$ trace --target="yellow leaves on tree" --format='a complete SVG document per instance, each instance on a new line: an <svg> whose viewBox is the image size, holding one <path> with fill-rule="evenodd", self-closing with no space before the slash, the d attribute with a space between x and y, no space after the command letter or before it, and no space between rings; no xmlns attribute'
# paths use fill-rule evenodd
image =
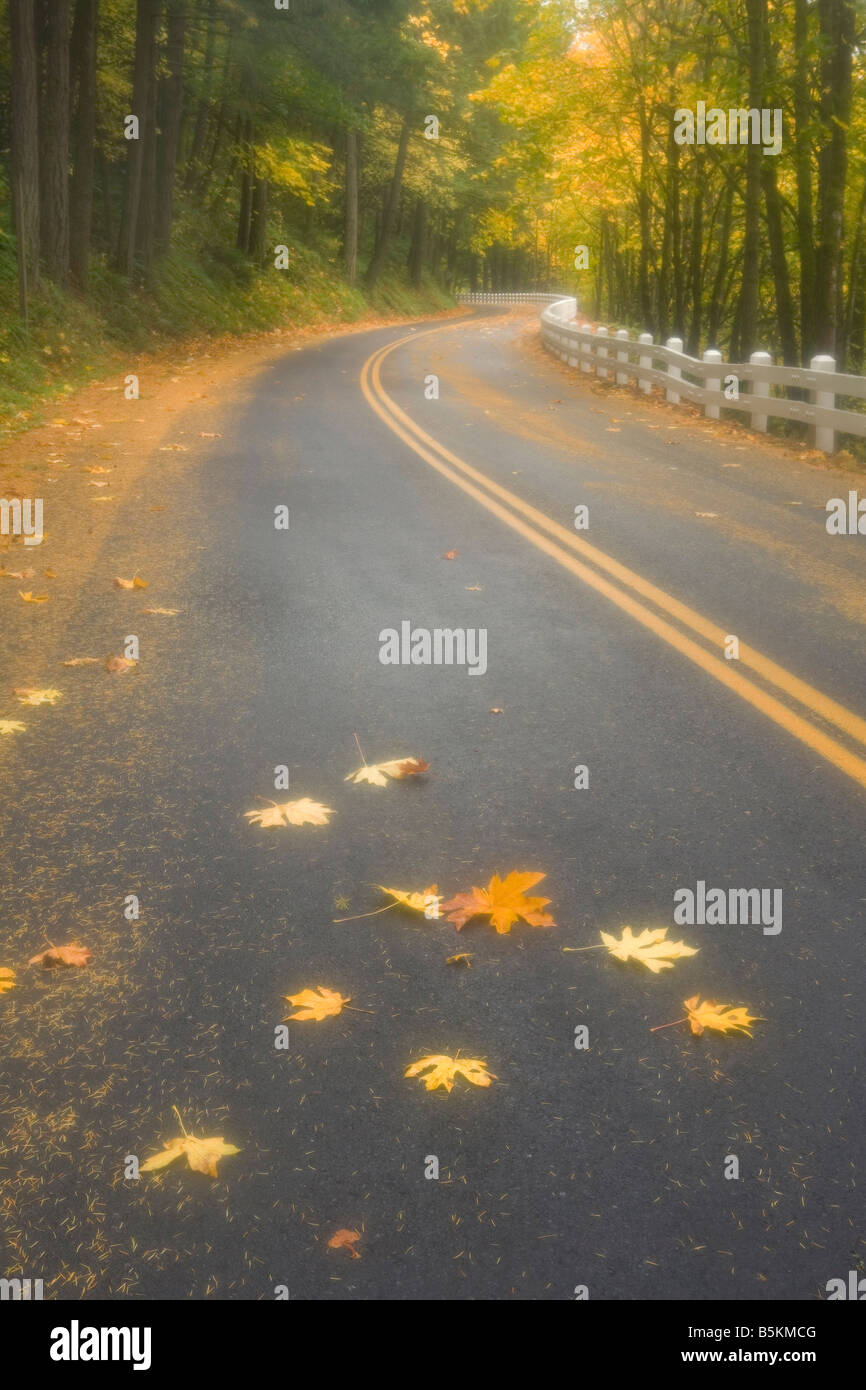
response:
<svg viewBox="0 0 866 1390"><path fill-rule="evenodd" d="M10 990L15 987L15 973L11 969L5 968L0 968L0 995Z"/></svg>
<svg viewBox="0 0 866 1390"><path fill-rule="evenodd" d="M446 920L453 923L458 931L475 915L490 915L491 923L499 934L507 933L519 918L532 926L555 926L553 917L539 910L549 903L550 899L539 897L525 897L526 892L545 877L545 873L521 872L513 871L504 880L494 874L485 890L474 887L467 893L459 894L443 904L443 910L448 913Z"/></svg>
<svg viewBox="0 0 866 1390"><path fill-rule="evenodd" d="M61 691L51 688L16 687L12 690L21 703L36 706L43 704L53 704L63 696Z"/></svg>
<svg viewBox="0 0 866 1390"><path fill-rule="evenodd" d="M611 934L600 932L602 941L610 954L621 961L635 960L641 963L655 974L666 968L672 968L676 959L697 954L697 948L692 948L680 941L666 941L668 928L646 929L636 936L632 934L631 926L626 925L619 940Z"/></svg>
<svg viewBox="0 0 866 1390"><path fill-rule="evenodd" d="M179 1119L183 1133L181 1137L164 1142L163 1151L154 1155L141 1164L139 1169L141 1173L160 1170L185 1155L190 1169L214 1178L218 1177L217 1164L223 1157L238 1154L242 1150L231 1144L226 1144L222 1137L197 1138L186 1131L177 1108L173 1107Z"/></svg>
<svg viewBox="0 0 866 1390"><path fill-rule="evenodd" d="M29 964L41 964L43 968L53 968L58 966L75 967L85 967L92 958L92 953L89 949L81 947L76 943L70 943L64 946L53 946L29 959Z"/></svg>
<svg viewBox="0 0 866 1390"><path fill-rule="evenodd" d="M297 1007L297 1012L288 1015L288 1020L305 1021L321 1021L327 1017L339 1015L345 1005L349 1003L351 996L343 997L337 992L320 986L316 988L307 988L294 995L284 996L287 1001Z"/></svg>
<svg viewBox="0 0 866 1390"><path fill-rule="evenodd" d="M465 1080L476 1086L488 1087L492 1079L497 1079L494 1074L487 1071L485 1062L477 1059L460 1058L459 1054L453 1058L447 1055L437 1054L427 1056L412 1064L406 1069L404 1076L408 1078L419 1076L427 1070L428 1075L423 1078L426 1089L431 1091L443 1086L449 1094L453 1087L455 1078L458 1074L463 1076Z"/></svg>
<svg viewBox="0 0 866 1390"><path fill-rule="evenodd" d="M376 764L366 764L343 780L358 784L366 782L370 785L383 787L387 785L387 778L399 780L409 776L421 775L429 769L429 764L422 758L411 757L387 761Z"/></svg>
<svg viewBox="0 0 866 1390"><path fill-rule="evenodd" d="M267 828L279 827L287 825L298 826L305 824L329 825L328 816L334 813L333 809L306 798L279 804L273 803L263 810L254 810L244 814L251 823Z"/></svg>

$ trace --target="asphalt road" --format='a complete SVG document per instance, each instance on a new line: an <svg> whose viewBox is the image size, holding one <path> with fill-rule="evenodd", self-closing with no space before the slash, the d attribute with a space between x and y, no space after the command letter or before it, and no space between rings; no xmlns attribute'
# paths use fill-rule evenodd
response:
<svg viewBox="0 0 866 1390"><path fill-rule="evenodd" d="M354 334L288 355L259 376L249 400L182 475L164 513L117 507L105 574L121 551L152 583L124 597L123 631L141 635L140 669L108 684L55 665L117 630L117 594L103 584L45 657L65 700L26 714L44 737L4 754L3 897L7 952L20 959L63 937L95 949L90 968L22 981L0 1004L6 1022L0 1098L0 1198L7 1270L45 1279L48 1297L272 1299L279 1284L295 1299L570 1299L584 1285L591 1299L819 1299L829 1279L864 1270L864 791L857 723L828 719L784 680L737 661L654 598L652 586L846 709L863 716L866 541L826 535L823 503L857 481L659 404L591 385L542 355L522 317L485 314L466 320ZM783 890L783 930L770 936L758 924L675 927L700 953L657 975L592 950L600 931L673 925L674 891L697 884ZM381 907L377 884L452 894L512 870L541 872L557 926L497 934L479 918L463 930L398 911L341 924L332 919ZM486 629L488 667L382 665L380 631L412 627ZM180 1167L125 1180L125 1155L145 1158L178 1132L175 1105L189 1130L240 1146L213 1180ZM459 1052L488 1063L494 1084L429 1093L402 1073L423 1054ZM753 1037L650 1028L680 1018L695 993L760 1015ZM290 1027L288 1051L273 1046L286 995L317 984L341 991L358 1011ZM267 798L309 797L335 809L328 826L260 830L243 817ZM368 761L423 755L431 772L381 789L344 781L359 764L355 734ZM557 526L636 575L636 585L570 545ZM326 1243L339 1227L361 1231L360 1260ZM7 644L3 687L25 677ZM137 617L149 603L180 609L176 618ZM139 922L123 921L123 899L140 897ZM290 792L273 790L278 764L290 767ZM589 506L589 530L573 532L577 505ZM290 507L290 530L274 529L276 506ZM372 373L370 355L405 338ZM589 788L574 789L575 765L588 766ZM445 964L454 952L471 952L470 967ZM739 1180L724 1177L729 1154L739 1158Z"/></svg>

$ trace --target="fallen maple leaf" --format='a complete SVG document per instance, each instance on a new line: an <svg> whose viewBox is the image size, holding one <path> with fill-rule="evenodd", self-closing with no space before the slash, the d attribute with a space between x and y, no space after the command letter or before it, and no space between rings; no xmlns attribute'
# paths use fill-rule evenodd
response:
<svg viewBox="0 0 866 1390"><path fill-rule="evenodd" d="M148 587L148 582L142 579L136 574L131 579L127 579L117 576L114 579L114 586L124 590L143 589Z"/></svg>
<svg viewBox="0 0 866 1390"><path fill-rule="evenodd" d="M181 1127L184 1131L182 1137L168 1141L164 1141L163 1152L157 1153L140 1165L139 1172L147 1172L159 1170L185 1155L190 1169L215 1178L218 1177L217 1163L222 1157L236 1154L242 1151L234 1145L226 1144L222 1137L198 1138L187 1133L181 1120ZM179 1111L174 1107L176 1113L180 1119Z"/></svg>
<svg viewBox="0 0 866 1390"><path fill-rule="evenodd" d="M675 959L696 954L697 948L688 947L684 942L665 941L668 929L645 929L637 936L633 935L631 926L625 925L619 940L611 934L600 932L602 941L610 954L621 961L637 960L655 974L666 968L672 968Z"/></svg>
<svg viewBox="0 0 866 1390"><path fill-rule="evenodd" d="M350 1000L351 996L343 998L338 992L320 986L316 988L307 988L294 995L283 996L289 1003L299 1007L297 1012L288 1015L288 1019L302 1021L320 1021L327 1017L338 1015Z"/></svg>
<svg viewBox="0 0 866 1390"><path fill-rule="evenodd" d="M453 923L458 931L475 915L490 915L491 923L499 934L508 933L512 925L520 918L532 926L556 926L551 915L538 911L551 901L540 897L526 898L523 894L545 877L544 873L524 873L513 870L503 881L494 873L486 889L474 887L467 893L458 894L442 906L448 914L446 920Z"/></svg>
<svg viewBox="0 0 866 1390"><path fill-rule="evenodd" d="M52 704L62 697L62 692L52 688L15 687L12 691L19 699L23 703L35 706L47 703Z"/></svg>
<svg viewBox="0 0 866 1390"><path fill-rule="evenodd" d="M137 666L137 661L121 656L112 655L106 658L105 663L105 667L110 673L117 674L125 673Z"/></svg>
<svg viewBox="0 0 866 1390"><path fill-rule="evenodd" d="M488 1087L492 1079L497 1079L494 1074L487 1072L485 1062L475 1059L462 1059L457 1056L453 1058L447 1055L435 1054L423 1058L406 1069L404 1076L408 1078L418 1076L426 1070L429 1074L423 1079L427 1090L431 1091L439 1087L444 1087L448 1092L452 1091L455 1076L459 1074L472 1084L477 1086Z"/></svg>
<svg viewBox="0 0 866 1390"><path fill-rule="evenodd" d="M688 1014L688 1019L692 1033L699 1036L707 1028L723 1032L732 1031L741 1031L752 1037L749 1025L757 1021L765 1021L757 1016L750 1016L747 1007L718 1005L714 1001L706 1000L701 1004L699 995L684 1001Z"/></svg>
<svg viewBox="0 0 866 1390"><path fill-rule="evenodd" d="M355 1247L356 1242L360 1240L361 1232L347 1229L339 1229L328 1241L328 1248L345 1248L353 1258L357 1259L361 1258L360 1253Z"/></svg>
<svg viewBox="0 0 866 1390"><path fill-rule="evenodd" d="M415 911L425 912L435 904L437 916L442 903L442 898L437 892L437 885L433 884L423 892L417 892L398 890L380 885L376 885L380 890L393 898L395 902L405 906Z"/></svg>
<svg viewBox="0 0 866 1390"><path fill-rule="evenodd" d="M14 981L15 977L12 970L5 968L0 968L0 994L7 992L15 987Z"/></svg>
<svg viewBox="0 0 866 1390"><path fill-rule="evenodd" d="M458 553L456 549L450 551L443 554L441 558L448 560L454 560L457 556Z"/></svg>
<svg viewBox="0 0 866 1390"><path fill-rule="evenodd" d="M467 968L471 968L471 957L473 953L458 953L447 958L445 963L453 965L465 965Z"/></svg>
<svg viewBox="0 0 866 1390"><path fill-rule="evenodd" d="M271 828L286 825L300 826L306 823L317 825L329 825L328 816L334 813L333 808L329 808L308 798L301 799L280 804L274 803L262 810L256 810L245 813L246 818L252 823L267 828Z"/></svg>
<svg viewBox="0 0 866 1390"><path fill-rule="evenodd" d="M26 602L31 603L38 604L50 601L50 595L37 595L30 591L18 591L21 599Z"/></svg>
<svg viewBox="0 0 866 1390"><path fill-rule="evenodd" d="M20 721L8 719L2 719L0 722L0 736L5 735L10 735L25 731L26 725Z"/></svg>
<svg viewBox="0 0 866 1390"><path fill-rule="evenodd" d="M29 959L29 964L40 964L45 968L51 968L59 965L85 967L92 958L92 953L89 949L81 947L76 943L71 943L64 946L57 947L53 946Z"/></svg>
<svg viewBox="0 0 866 1390"><path fill-rule="evenodd" d="M377 764L367 764L344 779L359 784L365 782L371 785L385 787L387 783L386 778L398 780L408 776L420 775L429 769L429 764L422 758L411 758L395 759Z"/></svg>

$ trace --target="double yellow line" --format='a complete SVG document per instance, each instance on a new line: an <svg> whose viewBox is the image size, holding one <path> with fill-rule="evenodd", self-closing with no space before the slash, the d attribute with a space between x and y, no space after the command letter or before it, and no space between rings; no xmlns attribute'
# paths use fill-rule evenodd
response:
<svg viewBox="0 0 866 1390"><path fill-rule="evenodd" d="M385 424L430 466L524 538L790 734L866 788L866 760L830 734L735 668L747 666L759 679L854 742L866 747L866 721L740 640L739 662L734 665L691 639L689 630L719 652L724 650L726 634L723 629L572 532L450 451L417 425L390 397L381 383L381 364L395 350L441 328L410 334L372 353L361 370L361 389L368 403Z"/></svg>

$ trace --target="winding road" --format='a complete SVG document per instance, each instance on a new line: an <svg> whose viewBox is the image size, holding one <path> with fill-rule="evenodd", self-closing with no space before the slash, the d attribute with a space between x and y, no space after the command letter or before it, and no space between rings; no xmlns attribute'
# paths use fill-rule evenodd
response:
<svg viewBox="0 0 866 1390"><path fill-rule="evenodd" d="M7 1265L46 1282L46 1297L272 1299L279 1285L294 1299L574 1299L814 1299L866 1259L863 1224L866 749L866 540L826 534L825 502L857 484L824 460L581 376L543 354L532 314L483 313L326 339L268 365L189 461L157 455L136 494L117 504L79 604L24 670L10 626L2 686L51 683L64 691L55 707L26 710L27 736L3 740L3 905L18 963L62 936L95 950L90 968L45 977L19 964L19 987L4 998L6 1058L0 1078L0 1172ZM496 933L479 917L463 929L381 907L380 884L453 895L513 870L540 872L557 926ZM675 925L674 894L698 887L782 890L780 931L755 923ZM215 1181L180 1168L127 1180L126 1155L145 1158L178 1132L175 1105L189 1130L238 1145ZM382 632L485 631L487 666L382 663ZM623 928L664 927L700 951L656 975L586 948ZM496 1081L429 1093L403 1071L425 1053L457 1053L486 1061ZM286 995L319 984L339 991L354 1007L320 1023L290 1023L288 1049L274 1047ZM692 995L750 1008L754 1037L669 1027ZM105 649L107 633L140 637L139 669L119 678L57 666L67 657ZM333 807L328 826L257 829L243 813L288 795ZM421 755L431 771L380 789L343 780L360 765L356 737L368 762ZM360 1231L360 1260L326 1242L340 1227ZM110 577L140 570L150 587L118 595ZM4 586L4 619L31 621L17 606ZM274 791L274 768L289 767L289 792ZM122 916L130 894L141 901L138 921ZM150 604L177 608L176 617L143 614ZM274 527L276 507L289 507L289 529Z"/></svg>

